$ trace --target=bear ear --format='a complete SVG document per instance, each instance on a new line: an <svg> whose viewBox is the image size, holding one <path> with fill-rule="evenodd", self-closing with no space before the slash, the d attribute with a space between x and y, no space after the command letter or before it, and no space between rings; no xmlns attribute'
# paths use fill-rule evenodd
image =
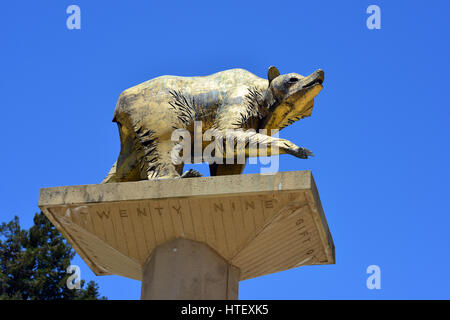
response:
<svg viewBox="0 0 450 320"><path fill-rule="evenodd" d="M280 73L278 69L274 66L270 66L268 70L268 74L269 86L274 79L280 75Z"/></svg>

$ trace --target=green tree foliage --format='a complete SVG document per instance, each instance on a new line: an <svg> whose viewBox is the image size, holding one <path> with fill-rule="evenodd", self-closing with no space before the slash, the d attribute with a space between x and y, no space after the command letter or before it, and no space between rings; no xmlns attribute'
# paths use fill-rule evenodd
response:
<svg viewBox="0 0 450 320"><path fill-rule="evenodd" d="M34 215L34 225L28 230L21 230L17 215L11 222L0 224L0 300L10 299L21 300L57 300L61 299L88 300L107 299L103 297L99 297L98 286L94 281L90 281L85 289L84 281L81 281L81 289L68 289L66 283L69 275L66 270L75 254L73 250L63 237L42 212Z"/></svg>

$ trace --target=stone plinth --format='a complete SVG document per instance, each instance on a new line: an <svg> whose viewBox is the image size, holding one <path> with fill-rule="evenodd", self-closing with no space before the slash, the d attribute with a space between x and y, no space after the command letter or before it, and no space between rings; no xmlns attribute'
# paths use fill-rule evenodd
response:
<svg viewBox="0 0 450 320"><path fill-rule="evenodd" d="M177 238L156 247L152 253L148 261L144 266L141 299L146 300L236 300L238 297L239 279L239 269L229 264L225 259L203 242L199 242L181 238Z"/></svg>
<svg viewBox="0 0 450 320"><path fill-rule="evenodd" d="M305 265L333 264L335 260L333 244L311 171L297 171L263 175L257 174L151 181L145 181L49 188L41 189L39 206L51 221L65 237L77 252L97 275L108 275L113 274L141 280L150 257L155 248L176 239L181 238L203 243L230 265L238 268L240 281Z"/></svg>

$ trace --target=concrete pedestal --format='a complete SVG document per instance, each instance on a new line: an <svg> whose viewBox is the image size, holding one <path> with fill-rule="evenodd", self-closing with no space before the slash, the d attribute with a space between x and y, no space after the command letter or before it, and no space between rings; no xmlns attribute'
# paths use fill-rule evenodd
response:
<svg viewBox="0 0 450 320"><path fill-rule="evenodd" d="M239 269L231 265L207 245L203 243L185 239L179 238L156 247L143 269L141 300L207 300L211 299L222 300L227 300L238 299L239 273Z"/></svg>
<svg viewBox="0 0 450 320"><path fill-rule="evenodd" d="M115 183L95 185L73 186L40 189L39 206L96 275L119 275L143 281L142 299L237 299L237 281L249 279L306 265L334 264L335 259L333 241L328 227L314 180L310 171L294 171L268 175L256 174Z"/></svg>

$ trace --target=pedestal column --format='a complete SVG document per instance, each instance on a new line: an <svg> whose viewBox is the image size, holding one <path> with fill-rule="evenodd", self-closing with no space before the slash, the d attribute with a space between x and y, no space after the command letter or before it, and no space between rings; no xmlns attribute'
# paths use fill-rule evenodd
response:
<svg viewBox="0 0 450 320"><path fill-rule="evenodd" d="M240 273L238 268L231 265L205 243L179 238L177 238L156 247L143 268L142 286L141 293L141 300L206 300L210 299L227 300L231 300L238 299L238 295L239 277Z"/></svg>

